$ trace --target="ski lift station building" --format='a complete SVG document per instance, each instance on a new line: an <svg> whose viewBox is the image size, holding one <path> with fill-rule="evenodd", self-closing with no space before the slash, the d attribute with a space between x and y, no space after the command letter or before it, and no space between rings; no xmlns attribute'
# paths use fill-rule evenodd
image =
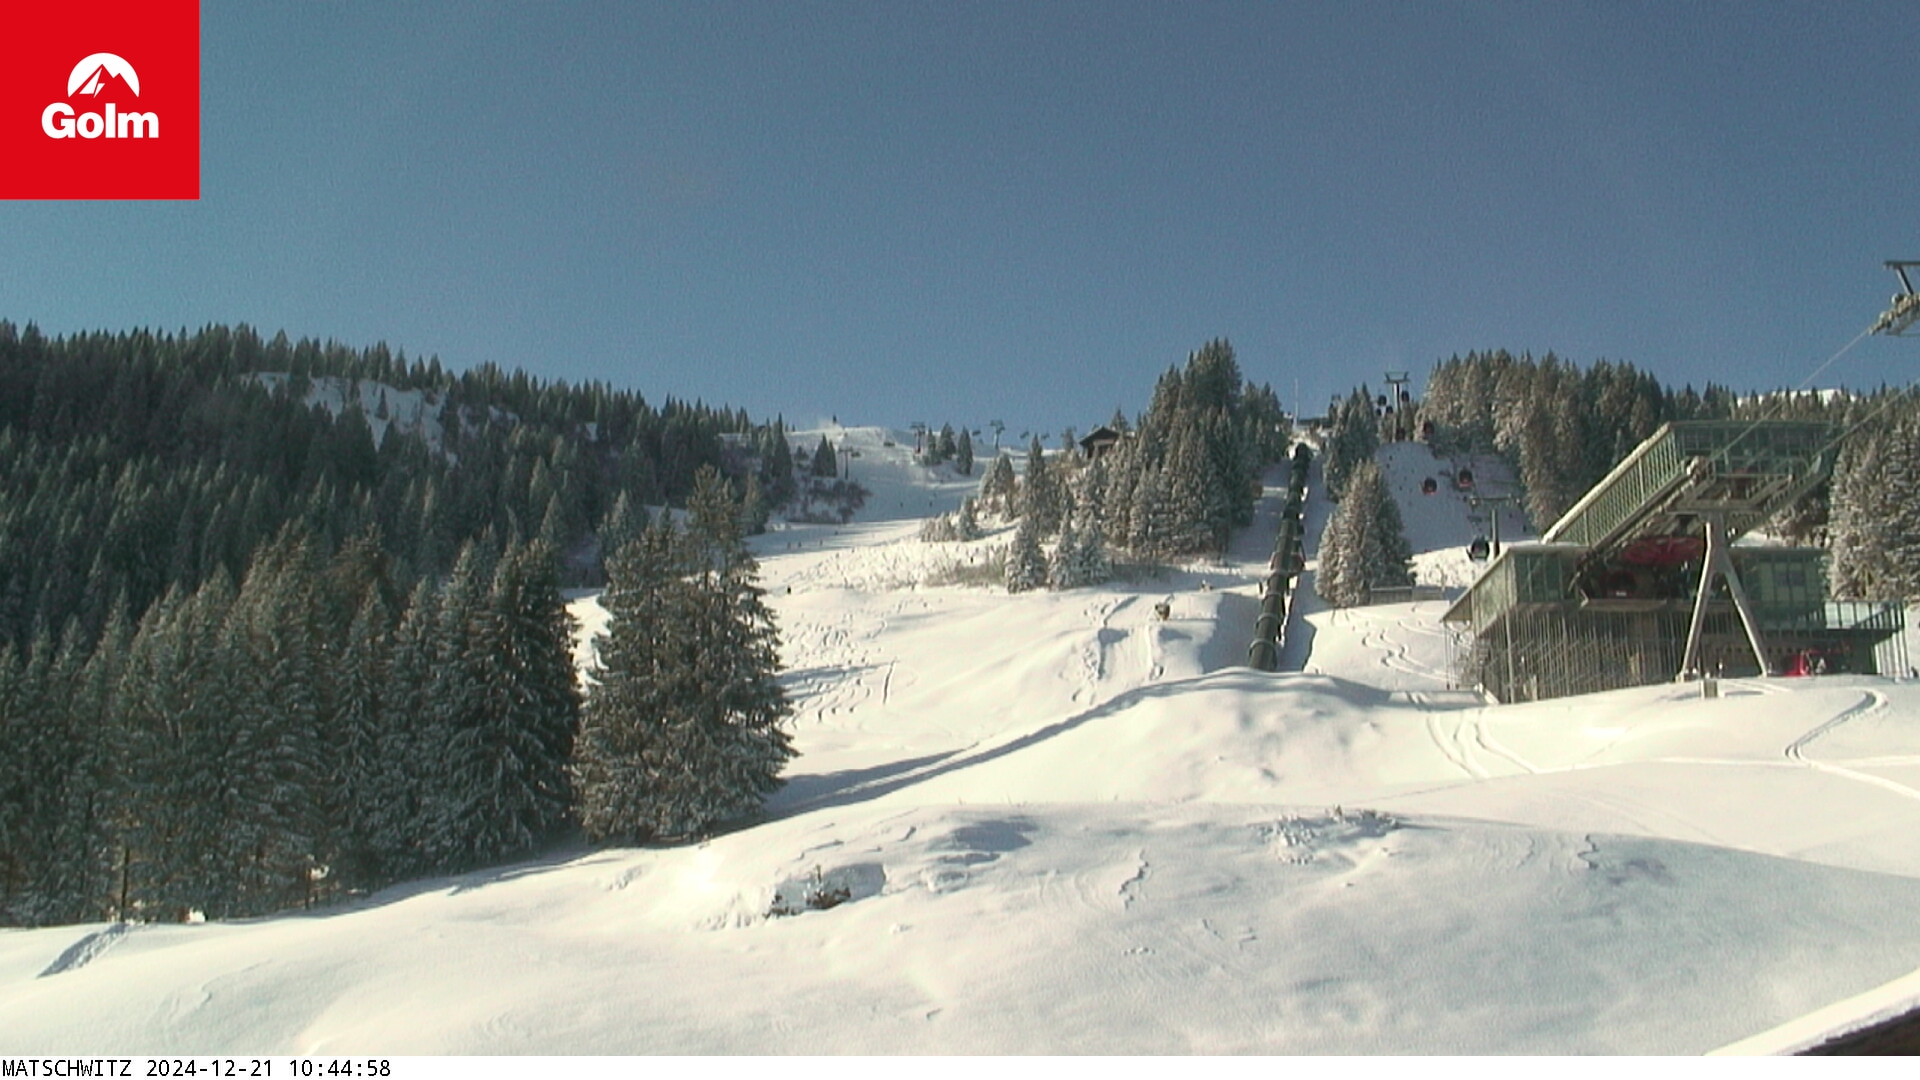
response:
<svg viewBox="0 0 1920 1080"><path fill-rule="evenodd" d="M1452 628L1456 678L1505 702L1542 699L1708 675L1904 672L1904 604L1831 600L1823 550L1735 542L1804 497L1831 474L1839 433L1827 424L1791 421L1688 421L1668 423L1633 451L1544 534L1541 542L1507 546L1442 617Z"/></svg>

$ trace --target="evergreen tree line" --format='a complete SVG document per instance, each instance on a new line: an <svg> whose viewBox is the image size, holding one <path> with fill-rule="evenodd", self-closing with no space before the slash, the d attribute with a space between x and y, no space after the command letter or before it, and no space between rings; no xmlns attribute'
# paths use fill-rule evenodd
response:
<svg viewBox="0 0 1920 1080"><path fill-rule="evenodd" d="M1920 600L1920 400L1912 391L1883 388L1871 393L1777 393L1743 399L1732 405L1732 416L1741 419L1793 419L1825 422L1842 435L1831 479L1773 524L1776 530L1793 542L1825 547L1829 553L1830 586L1837 597L1879 600Z"/></svg>
<svg viewBox="0 0 1920 1080"><path fill-rule="evenodd" d="M1809 522L1827 542L1831 555L1830 574L1836 595L1854 598L1920 600L1920 405L1907 398L1877 422L1870 423L1844 444L1824 507L1816 503L1811 512L1828 520Z"/></svg>
<svg viewBox="0 0 1920 1080"><path fill-rule="evenodd" d="M956 436L955 430L950 423L944 423L937 433L927 432L926 444L921 456L926 464L934 466L951 461L954 465L955 471L964 476L971 476L974 463L974 451L971 433L963 427Z"/></svg>
<svg viewBox="0 0 1920 1080"><path fill-rule="evenodd" d="M1733 395L1710 385L1704 397L1689 388L1676 393L1630 364L1599 361L1583 369L1550 353L1539 359L1498 350L1453 357L1435 366L1417 411L1421 422L1432 422L1435 452L1500 454L1510 463L1524 490L1524 507L1535 529L1543 532L1636 446L1669 420L1727 416Z"/></svg>
<svg viewBox="0 0 1920 1080"><path fill-rule="evenodd" d="M684 535L661 513L612 557L608 631L584 719L553 549L538 538L509 544L497 559L484 541L465 545L444 582L423 579L402 594L376 536L356 536L333 555L298 521L256 553L238 586L220 570L194 591L173 588L137 621L119 604L98 647L86 651L76 630L36 640L28 651L0 645L0 921L17 924L264 914L427 874L460 871L525 857L582 827L591 838L652 839L689 837L756 812L790 756L774 628L744 546L744 516L727 483L711 467L698 473Z"/></svg>
<svg viewBox="0 0 1920 1080"><path fill-rule="evenodd" d="M1359 465L1373 460L1380 444L1380 423L1373 397L1364 384L1355 389L1331 410L1322 453L1322 480L1329 500L1337 503L1342 501L1350 476Z"/></svg>
<svg viewBox="0 0 1920 1080"><path fill-rule="evenodd" d="M219 568L197 589L172 588L138 619L119 602L97 647L89 649L75 623L24 650L0 645L0 916L24 924L123 918L174 918L194 909L214 918L257 914L429 872L466 869L530 853L566 827L573 804L568 769L579 707L570 636L551 549L538 538L509 545L497 559L482 542L465 545L443 585L423 579L403 595L376 538L360 535L329 557L314 534L296 520L256 552L239 584Z"/></svg>
<svg viewBox="0 0 1920 1080"><path fill-rule="evenodd" d="M1065 452L1048 458L1036 435L1029 445L1023 473L1017 476L1009 456L998 456L981 481L980 507L1020 521L1007 562L1007 585L1013 591L1046 586L1063 587L1103 580L1109 564L1107 551L1118 548L1143 561L1223 552L1232 529L1251 524L1265 467L1284 456L1291 436L1272 388L1245 382L1230 343L1216 339L1189 356L1184 368L1171 368L1158 379L1148 410L1133 424L1118 409L1108 425L1123 436L1111 450L1089 461L1073 452L1070 432ZM1042 544L1057 538L1050 558Z"/></svg>
<svg viewBox="0 0 1920 1080"><path fill-rule="evenodd" d="M669 402L663 410L596 384L576 390L486 368L457 377L377 348L360 352L215 327L193 335L101 334L54 340L0 321L0 920L17 923L258 913L425 873L469 868L525 855L582 821L583 763L572 759L580 707L560 586L597 579L611 554L671 528L649 520L642 503L680 498L728 502L734 527L752 529L798 487L783 423L752 427L742 414ZM764 620L757 634L705 630L702 676L770 679L777 661L765 609L741 602L751 563L724 578L729 600L704 599L706 617ZM743 781L730 758L682 751L674 763L753 793L676 812L679 826L758 802L772 774ZM425 392L436 422L407 429L391 421L387 390ZM358 378L382 380L375 409L362 409ZM344 408L307 403L315 387L346 397ZM704 735L695 752L726 744Z"/></svg>
<svg viewBox="0 0 1920 1080"><path fill-rule="evenodd" d="M673 401L656 410L637 395L598 384L571 387L485 366L458 376L378 347L357 351L279 336L266 343L245 326L171 335L142 332L54 338L0 320L0 639L24 653L36 638L64 631L71 616L87 644L104 634L108 609L122 600L135 621L170 589L195 590L218 571L240 581L257 549L298 520L328 553L375 526L403 591L420 579L446 577L465 545L485 542L497 560L510 544L540 538L558 552L564 584L598 584L615 534L638 505L684 502L702 465L722 469L760 520L795 493L792 457L781 422L754 426L742 413ZM383 416L388 387L428 394L433 422L407 429ZM307 401L318 379L348 399L337 411ZM374 410L364 409L355 379L382 383Z"/></svg>

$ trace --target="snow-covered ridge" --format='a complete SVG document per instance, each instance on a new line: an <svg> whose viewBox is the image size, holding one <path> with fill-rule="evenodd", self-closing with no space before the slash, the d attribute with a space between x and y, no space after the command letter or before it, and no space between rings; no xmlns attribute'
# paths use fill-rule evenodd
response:
<svg viewBox="0 0 1920 1080"><path fill-rule="evenodd" d="M443 448L443 428L439 418L444 407L444 395L424 390L405 390L376 381L335 376L308 377L305 402L309 407L320 406L336 417L346 410L350 402L357 402L372 431L374 445L380 445L390 427L403 434L421 434L431 449L438 451ZM277 392L292 379L288 373L256 373L251 377Z"/></svg>

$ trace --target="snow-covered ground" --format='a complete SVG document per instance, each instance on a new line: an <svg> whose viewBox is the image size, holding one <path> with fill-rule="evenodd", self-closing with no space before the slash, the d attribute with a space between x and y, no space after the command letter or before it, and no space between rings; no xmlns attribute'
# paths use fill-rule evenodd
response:
<svg viewBox="0 0 1920 1080"><path fill-rule="evenodd" d="M1725 1047L1776 1050L1920 998L1920 684L1869 678L1728 681L1715 701L1679 685L1501 708L1449 686L1440 600L1328 613L1303 592L1281 675L1241 668L1278 509L1276 489L1226 559L1097 589L1031 594L940 583L1009 538L932 545L917 540L918 517L955 506L975 479L912 464L910 435L849 427L855 477L875 494L854 525L781 527L756 542L784 641L799 756L766 821L691 847L560 852L539 862L410 884L334 910L222 924L0 932L0 1054L73 1053L1258 1052L1698 1053ZM1453 491L1421 495L1419 479L1460 467L1402 445L1383 452L1428 584L1464 583L1464 543L1484 530ZM841 906L778 917L816 878L849 894ZM1309 504L1308 553L1313 556L1326 507ZM1491 462L1474 462L1483 493L1503 481Z"/></svg>

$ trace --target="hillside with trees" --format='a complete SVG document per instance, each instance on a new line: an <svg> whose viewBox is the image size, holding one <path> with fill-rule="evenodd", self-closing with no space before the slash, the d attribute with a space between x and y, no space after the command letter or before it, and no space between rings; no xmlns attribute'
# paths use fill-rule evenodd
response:
<svg viewBox="0 0 1920 1080"><path fill-rule="evenodd" d="M1111 571L1109 550L1123 551L1142 562L1223 552L1231 530L1251 523L1264 469L1286 454L1291 435L1272 387L1245 381L1230 343L1216 339L1190 355L1184 367L1170 368L1156 384L1148 409L1132 424L1118 411L1108 425L1121 436L1111 450L1089 460L1071 446L1049 457L1035 436L1028 447L1023 473L1017 475L1007 455L998 456L983 477L978 505L1019 520L1006 571L1010 591L1097 583ZM1041 546L1054 540L1051 557Z"/></svg>
<svg viewBox="0 0 1920 1080"><path fill-rule="evenodd" d="M768 745L755 764L687 753L652 769L652 789L670 804L667 779L699 791L676 836L757 807L785 760L771 621L751 605L753 567L737 537L796 489L784 428L697 403L653 407L633 392L544 382L487 366L457 375L386 351L260 338L246 327L49 339L0 321L0 921L29 924L100 919L252 915L376 887L417 874L467 869L528 855L576 827L581 782L595 775L575 758L581 707L561 586L597 582L623 550L729 551L667 610L698 642L699 676L756 687L752 702L726 712ZM676 529L643 505L685 502L699 540L668 540ZM427 409L409 425L396 414L402 398Z"/></svg>

